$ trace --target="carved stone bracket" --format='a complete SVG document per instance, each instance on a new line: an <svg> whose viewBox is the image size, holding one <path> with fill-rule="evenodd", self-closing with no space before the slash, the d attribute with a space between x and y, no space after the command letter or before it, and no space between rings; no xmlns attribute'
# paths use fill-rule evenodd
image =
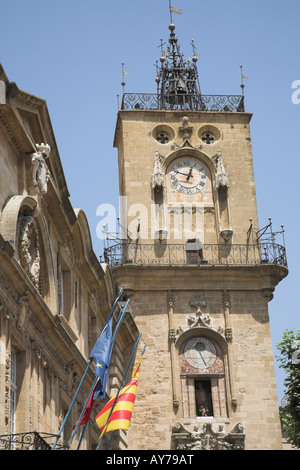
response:
<svg viewBox="0 0 300 470"><path fill-rule="evenodd" d="M176 338L176 333L175 329L171 328L173 329L169 329L168 333L168 337L170 341L174 341Z"/></svg>
<svg viewBox="0 0 300 470"><path fill-rule="evenodd" d="M172 291L169 290L167 294L168 307L169 306L171 309L174 305L174 296L172 292Z"/></svg>
<svg viewBox="0 0 300 470"><path fill-rule="evenodd" d="M233 337L232 330L232 328L225 328L225 337L227 341L231 341Z"/></svg>
<svg viewBox="0 0 300 470"><path fill-rule="evenodd" d="M47 359L43 352L42 348L41 347L36 341L32 341L31 344L31 350L34 352L35 356L37 359L41 364L44 369L48 369L49 368L49 364Z"/></svg>
<svg viewBox="0 0 300 470"><path fill-rule="evenodd" d="M236 424L232 430L227 434L224 430L224 424L207 422L209 423L196 424L193 431L190 431L184 428L180 422L174 422L172 430L172 439L175 450L244 450L245 446L245 431L243 423L240 422Z"/></svg>

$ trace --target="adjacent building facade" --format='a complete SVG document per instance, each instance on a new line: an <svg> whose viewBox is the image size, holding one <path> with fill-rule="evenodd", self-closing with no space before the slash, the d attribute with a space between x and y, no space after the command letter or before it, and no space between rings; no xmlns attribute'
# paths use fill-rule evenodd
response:
<svg viewBox="0 0 300 470"><path fill-rule="evenodd" d="M90 353L103 327L116 296L114 284L109 268L101 264L93 251L88 223L84 211L74 209L71 204L58 150L45 101L20 90L15 83L11 83L0 65L0 158L1 162L0 183L0 435L0 449L47 448L52 445L68 411L75 393L88 363ZM107 393L109 397L120 381L126 365L125 361L139 335L129 310L117 336ZM90 368L58 443L58 448L67 445L72 432L94 380L94 369ZM82 444L81 449L92 449L96 447L99 439L99 429L92 418ZM121 449L127 443L117 435L117 444ZM76 448L79 437L75 437L72 448Z"/></svg>

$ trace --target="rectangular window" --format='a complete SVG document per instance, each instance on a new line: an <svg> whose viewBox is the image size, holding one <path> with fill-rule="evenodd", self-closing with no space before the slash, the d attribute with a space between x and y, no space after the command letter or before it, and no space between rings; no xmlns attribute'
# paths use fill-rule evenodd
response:
<svg viewBox="0 0 300 470"><path fill-rule="evenodd" d="M213 416L212 392L211 385L211 380L195 380L195 396L196 412L196 416L202 416L206 417L209 416Z"/></svg>

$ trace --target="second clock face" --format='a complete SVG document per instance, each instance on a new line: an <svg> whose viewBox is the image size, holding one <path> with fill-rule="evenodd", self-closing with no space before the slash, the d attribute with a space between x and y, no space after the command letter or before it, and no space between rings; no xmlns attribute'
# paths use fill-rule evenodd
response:
<svg viewBox="0 0 300 470"><path fill-rule="evenodd" d="M200 337L202 338L194 338L189 341L188 342L185 347L184 352L185 357L189 364L198 369L205 369L211 366L215 362L216 358L216 349L213 343L206 338Z"/></svg>
<svg viewBox="0 0 300 470"><path fill-rule="evenodd" d="M175 190L185 194L192 195L196 194L204 189L206 182L207 176L205 171L201 164L196 161L195 159L185 158L175 163L171 168L169 173L170 179L172 185Z"/></svg>

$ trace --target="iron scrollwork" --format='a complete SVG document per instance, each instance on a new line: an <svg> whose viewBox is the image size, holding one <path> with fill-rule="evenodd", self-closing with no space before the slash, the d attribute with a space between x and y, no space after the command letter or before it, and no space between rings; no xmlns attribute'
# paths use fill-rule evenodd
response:
<svg viewBox="0 0 300 470"><path fill-rule="evenodd" d="M169 94L162 95L150 93L124 93L121 108L123 110L144 110L175 109L190 110L205 111L228 112L245 112L244 101L244 97L240 95L167 95Z"/></svg>
<svg viewBox="0 0 300 470"><path fill-rule="evenodd" d="M285 249L282 245L271 243L253 244L234 244L230 245L220 244L212 244L202 245L201 254L196 249L194 254L187 250L186 244L164 244L158 247L154 244L141 244L122 242L113 245L105 249L104 254L105 262L111 266L127 264L172 266L181 265L190 265L195 264L200 266L203 265L249 265L272 264L287 266L286 254Z"/></svg>

